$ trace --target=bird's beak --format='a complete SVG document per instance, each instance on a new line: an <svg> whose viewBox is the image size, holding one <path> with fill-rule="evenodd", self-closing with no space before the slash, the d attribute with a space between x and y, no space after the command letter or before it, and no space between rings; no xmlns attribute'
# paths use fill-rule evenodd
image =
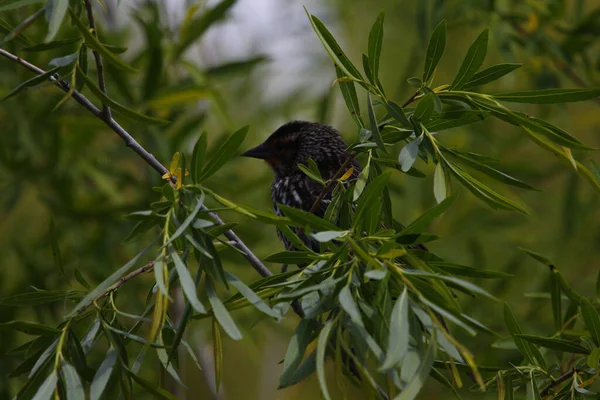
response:
<svg viewBox="0 0 600 400"><path fill-rule="evenodd" d="M241 155L241 156L254 158L261 159L266 159L270 157L271 153L266 147L263 143L249 150L242 154Z"/></svg>

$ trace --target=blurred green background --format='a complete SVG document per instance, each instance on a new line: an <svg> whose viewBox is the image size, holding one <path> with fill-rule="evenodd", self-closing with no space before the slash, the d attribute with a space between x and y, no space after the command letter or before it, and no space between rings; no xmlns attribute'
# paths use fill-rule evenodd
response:
<svg viewBox="0 0 600 400"><path fill-rule="evenodd" d="M174 44L191 7L210 7L219 2L196 3L166 0L151 2L106 1L95 9L102 42L129 48L120 56L140 71L131 75L107 66L108 95L127 106L173 122L165 127L149 126L115 115L116 119L166 166L175 151L189 152L200 133L205 130L212 148L241 125L251 124L244 148L256 145L283 123L293 119L315 120L333 125L351 142L358 135L336 85L333 65L312 30L302 6L323 20L356 64L366 50L368 32L380 9L387 10L380 76L389 98L402 104L414 91L405 80L421 74L425 48L431 31L443 17L448 20L448 44L435 78L436 86L451 82L471 42L483 28L490 27L490 44L485 65L513 61L525 64L513 74L484 88L489 93L538 88L600 86L600 1L484 0L446 1L338 0L317 1L238 0L223 19L209 27L178 61L172 58ZM54 217L62 259L69 277L78 269L91 284L97 284L146 245L148 235L122 243L136 222L123 216L129 212L146 209L160 197L152 189L161 179L111 131L72 100L52 110L65 93L47 84L0 103L0 296L38 289L68 288L54 264L48 238L50 215ZM476 282L510 304L526 333L546 335L553 330L550 301L534 294L547 291L549 273L518 250L519 245L549 256L578 292L591 297L600 265L600 215L598 194L570 168L531 143L519 129L493 120L443 132L440 139L446 144L499 159L501 169L541 189L534 193L491 184L495 189L521 201L532 215L493 211L455 184L460 199L429 230L443 238L428 246L449 261L512 273L513 279ZM277 391L277 379L287 344L298 320L291 314L278 325L261 317L257 312L233 313L245 335L241 343L225 339L224 374L219 393L214 392L210 326L195 322L186 334L205 369L199 372L188 359L182 366L187 389L167 384L180 398L257 399L316 399L320 393L315 377L295 387ZM226 198L264 210L270 208L269 186L273 175L266 163L242 158L227 164L208 185ZM523 111L549 120L594 147L600 147L600 103L591 101L563 106L518 106ZM434 204L431 167L419 160L416 166L429 174L424 180L396 173L391 184L396 218L408 223ZM235 231L261 258L282 249L271 226L260 225L231 212L221 212L222 219L240 222ZM0 399L10 398L18 391L26 376L10 379L6 376L23 360L6 352L27 340L25 336L0 331ZM499 338L481 335L466 342L481 364L506 366L520 361L518 352L490 346ZM17 319L57 324L64 314L64 304L25 308L0 306L0 322ZM116 301L123 311L140 313L153 277L143 276L121 288ZM505 336L501 304L465 300L465 312ZM51 59L72 53L76 47L40 52L23 51L24 42L13 40L4 48L45 69ZM0 97L33 74L5 59L0 59ZM250 283L258 277L240 255L224 251L224 266ZM2 22L15 26L38 8L31 6L0 14ZM24 32L32 43L41 43L48 27L42 17ZM452 398L451 394L432 379L419 398ZM342 380L340 385L330 384L336 395L361 399L361 394ZM158 378L158 361L148 356L144 373L151 379ZM65 20L59 38L73 37L75 29ZM574 154L589 167L591 157L600 163L599 155ZM462 392L469 398L469 380ZM90 357L98 364L103 354ZM71 278L72 288L83 288Z"/></svg>

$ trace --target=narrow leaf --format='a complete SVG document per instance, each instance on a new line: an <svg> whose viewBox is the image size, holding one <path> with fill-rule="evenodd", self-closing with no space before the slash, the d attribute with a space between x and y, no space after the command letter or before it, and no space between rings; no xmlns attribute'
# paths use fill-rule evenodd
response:
<svg viewBox="0 0 600 400"><path fill-rule="evenodd" d="M472 78L463 86L463 89L469 89L487 84L501 78L506 75L510 73L523 65L521 64L504 63L506 64L499 64L491 66L485 69L474 74Z"/></svg>
<svg viewBox="0 0 600 400"><path fill-rule="evenodd" d="M56 35L62 24L64 18L69 7L69 0L49 0L46 5L46 18L48 21L48 32L45 39L45 42L50 42Z"/></svg>
<svg viewBox="0 0 600 400"><path fill-rule="evenodd" d="M441 162L439 162L436 167L434 175L434 185L433 189L434 195L438 204L445 200L447 196L445 174Z"/></svg>
<svg viewBox="0 0 600 400"><path fill-rule="evenodd" d="M229 313L215 292L213 281L210 275L206 275L205 288L214 315L227 334L234 340L242 340L242 335Z"/></svg>
<svg viewBox="0 0 600 400"><path fill-rule="evenodd" d="M463 85L470 81L473 76L481 66L486 57L488 40L488 29L486 28L476 39L470 47L450 88L455 90L462 88Z"/></svg>
<svg viewBox="0 0 600 400"><path fill-rule="evenodd" d="M176 251L171 246L170 255L173 261L184 293L186 297L195 311L201 314L206 313L206 309L200 301L197 296L196 286L192 277L188 269Z"/></svg>
<svg viewBox="0 0 600 400"><path fill-rule="evenodd" d="M429 41L426 52L423 77L423 82L428 82L433 75L436 68L444 52L446 43L446 20L442 20L436 27L433 32Z"/></svg>
<svg viewBox="0 0 600 400"><path fill-rule="evenodd" d="M33 87L45 82L59 70L58 67L47 71L43 74L37 75L32 78L25 81L20 84L0 100L0 102L5 100L21 92L26 89Z"/></svg>
<svg viewBox="0 0 600 400"><path fill-rule="evenodd" d="M49 400L53 396L58 379L56 370L52 370L50 374L44 381L38 390L32 400Z"/></svg>
<svg viewBox="0 0 600 400"><path fill-rule="evenodd" d="M556 338L552 338L540 336L532 335L519 334L517 336L531 343L547 348L558 351L571 353L584 354L589 354L590 352L588 349L573 342L567 340Z"/></svg>
<svg viewBox="0 0 600 400"><path fill-rule="evenodd" d="M330 396L327 388L327 384L325 374L325 359L329 336L334 325L334 324L328 321L321 330L318 337L316 359L316 367L319 384L321 389L321 393L326 400L331 400L331 396Z"/></svg>
<svg viewBox="0 0 600 400"><path fill-rule="evenodd" d="M380 368L380 372L392 369L401 363L408 349L410 335L409 332L409 322L408 305L409 301L406 286L401 295L396 301L391 313L390 319L387 351L383 364Z"/></svg>
<svg viewBox="0 0 600 400"><path fill-rule="evenodd" d="M246 125L230 135L220 147L216 150L215 150L203 169L198 179L199 182L203 181L215 173L227 162L232 158L245 138L249 128L250 127Z"/></svg>
<svg viewBox="0 0 600 400"><path fill-rule="evenodd" d="M104 104L108 106L113 110L118 113L133 120L155 125L164 125L169 123L169 121L148 116L130 109L113 100L103 93L89 77L88 77L78 65L79 76L81 76L86 85L95 96Z"/></svg>
<svg viewBox="0 0 600 400"><path fill-rule="evenodd" d="M503 93L493 95L497 100L509 102L537 104L552 104L574 102L589 100L600 96L600 88L575 88L573 89L546 89L530 91Z"/></svg>
<svg viewBox="0 0 600 400"><path fill-rule="evenodd" d="M132 72L138 72L134 68L120 60L116 55L105 47L88 29L80 20L76 14L70 9L68 10L74 24L83 36L88 47L98 52L102 57L102 59L120 69ZM68 0L59 0L66 2L68 6Z"/></svg>
<svg viewBox="0 0 600 400"><path fill-rule="evenodd" d="M580 304L582 317L590 334L592 339L596 345L596 346L600 346L600 316L595 308L587 298L581 296L581 302Z"/></svg>
<svg viewBox="0 0 600 400"><path fill-rule="evenodd" d="M103 360L94 377L90 387L90 400L100 400L101 396L104 391L109 380L115 364L117 360L117 351L114 347L110 347L108 351L104 360Z"/></svg>
<svg viewBox="0 0 600 400"><path fill-rule="evenodd" d="M418 156L419 146L423 139L423 135L420 135L405 146L404 146L399 154L398 162L399 162L402 171L405 172L409 171L416 160L417 156Z"/></svg>
<svg viewBox="0 0 600 400"><path fill-rule="evenodd" d="M372 75L372 83L377 86L378 79L378 75L381 52L382 49L383 33L384 11L381 11L372 27L369 35L368 46L368 58L370 63L370 67Z"/></svg>
<svg viewBox="0 0 600 400"><path fill-rule="evenodd" d="M61 369L62 379L65 384L66 394L67 400L84 400L86 398L82 382L75 368L67 362L64 359L61 364Z"/></svg>
<svg viewBox="0 0 600 400"><path fill-rule="evenodd" d="M368 92L367 97L368 114L369 116L370 128L372 135L373 140L374 140L378 147L383 153L388 153L383 142L379 129L376 116L375 115L371 98Z"/></svg>

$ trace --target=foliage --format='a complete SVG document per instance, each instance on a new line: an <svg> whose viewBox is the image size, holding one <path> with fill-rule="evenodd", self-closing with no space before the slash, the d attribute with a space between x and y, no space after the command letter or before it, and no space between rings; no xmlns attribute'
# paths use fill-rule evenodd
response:
<svg viewBox="0 0 600 400"><path fill-rule="evenodd" d="M102 123L119 133L107 109L132 122L131 134L147 129L173 136L170 168L154 165L164 181L141 181L139 203L124 210L137 224L125 239L144 249L114 272L86 279L81 268L74 272L75 284L65 269L54 220L50 220L49 239L54 265L69 288L32 290L1 298L0 305L8 307L64 306L59 324L16 320L3 322L0 330L30 334L36 338L10 350L22 360L9 374L13 378L26 375L17 398L99 398L113 392L131 398L137 387L158 398L176 398L163 382L153 379L148 357L157 359L164 379L185 387L179 366L185 356L198 363L192 344L185 337L191 324L210 320L216 388L227 364L223 362L224 337L240 341L247 329L232 317L233 310L252 309L279 323L292 310L302 317L289 341L278 385L284 389L316 375L324 398L333 398L326 362L331 360L339 387L346 378L369 397L414 399L432 376L458 396L465 379L472 379L474 391L495 389L502 398L512 398L516 389L533 398L549 395L564 399L593 394L589 389L599 375L600 317L594 304L573 290L553 263L537 253L526 251L550 270L549 294L556 332L549 337L524 333L508 306L504 307L504 321L512 342L524 359L520 365L496 367L479 366L465 336L494 333L492 329L464 312L458 296L499 301L471 278L506 279L508 274L454 263L425 250L423 245L438 238L425 230L457 201L457 183L492 209L528 214L528 208L488 184L535 191L533 185L498 169L489 157L444 144L443 138L452 130L491 118L520 128L528 140L561 159L600 192L597 174L574 157L594 149L552 122L509 107L505 103L552 104L598 99L600 88L530 90L490 94L476 90L515 71L520 64L502 63L483 68L488 46L488 29L482 31L470 46L453 79L445 84L433 85L447 42L445 20L435 27L424 53L423 74L407 80L415 91L401 106L386 95L380 74L385 13L379 14L368 36L367 54L362 54L362 73L353 63L323 22L307 12L309 21L335 65L336 81L358 134L349 148L353 157L364 157L366 166L357 181L351 183L343 170L333 182L324 182L313 163L301 168L325 187L334 186L333 197L324 218L280 205L285 218L238 203L216 188L210 178L233 161L249 130L245 126L209 147L205 132L197 138L189 155L183 145L204 116L182 106L188 98L210 97L219 110L220 98L208 75L183 59L186 49L224 15L236 2L224 0L196 16L192 5L174 46L164 46L157 5L147 5L144 14L136 18L152 51L127 63L119 57L119 48L104 43L82 5L52 0L20 24L1 23L9 32L3 43L21 52L51 52L53 69L23 81L4 98L26 95L31 88L46 89L48 79L61 79L66 96L49 98L40 112L66 108L84 89L103 105L89 124ZM75 158L60 179L45 182L44 171L58 163L58 133L31 146L31 154L2 151L2 163L31 173L49 190L45 200L55 213L79 206L86 194L68 189L89 178L117 205L120 184L131 177ZM307 265L303 268L277 274L266 272L215 212L233 211L255 223L277 226L298 249L271 254L266 261ZM394 216L390 184L393 174L426 175L414 167L418 159L433 166L433 194L437 204L405 227ZM153 270L154 281L145 287L146 299L135 314L125 312L118 300L134 277ZM224 262L229 253L244 255L263 278L246 284ZM42 42L33 43L23 35L44 10L50 24ZM300 228L321 243L321 252L310 251L291 227ZM188 68L189 77L161 73L172 62ZM140 89L129 83L129 73L143 71ZM117 87L104 90L102 64ZM184 299L179 315L174 307L176 288L180 288ZM88 54L94 56L98 85L91 76ZM357 87L366 93L366 107L361 108ZM172 80L165 90L154 84L156 79ZM17 196L25 178L14 176ZM103 216L103 210L83 209L79 212ZM10 8L31 5L30 1L10 2ZM127 143L150 164L147 153ZM32 140L27 133L8 141ZM220 70L235 69L238 64L221 66ZM57 52L67 47L71 53L65 56ZM104 214L113 215L117 208L109 207ZM578 320L586 329L574 330Z"/></svg>

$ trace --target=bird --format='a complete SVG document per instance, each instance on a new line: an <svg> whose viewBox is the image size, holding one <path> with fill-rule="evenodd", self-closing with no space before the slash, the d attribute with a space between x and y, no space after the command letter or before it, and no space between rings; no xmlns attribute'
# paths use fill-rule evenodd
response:
<svg viewBox="0 0 600 400"><path fill-rule="evenodd" d="M313 213L323 218L331 200L334 185L324 185L306 175L298 166L299 164L308 165L309 158L315 162L322 178L326 182L334 178L344 164L351 173L346 182L350 183L357 179L361 171L360 166L347 149L348 147L338 130L322 123L299 120L294 120L281 126L272 133L264 142L242 154L242 156L265 160L274 172L274 177L271 187L271 197L275 214L284 216L277 204L281 204ZM314 239L297 228L295 231L307 247L314 251L319 252L320 244ZM295 249L289 240L278 230L278 235L287 250ZM313 206L318 199L319 201L313 211Z"/></svg>

